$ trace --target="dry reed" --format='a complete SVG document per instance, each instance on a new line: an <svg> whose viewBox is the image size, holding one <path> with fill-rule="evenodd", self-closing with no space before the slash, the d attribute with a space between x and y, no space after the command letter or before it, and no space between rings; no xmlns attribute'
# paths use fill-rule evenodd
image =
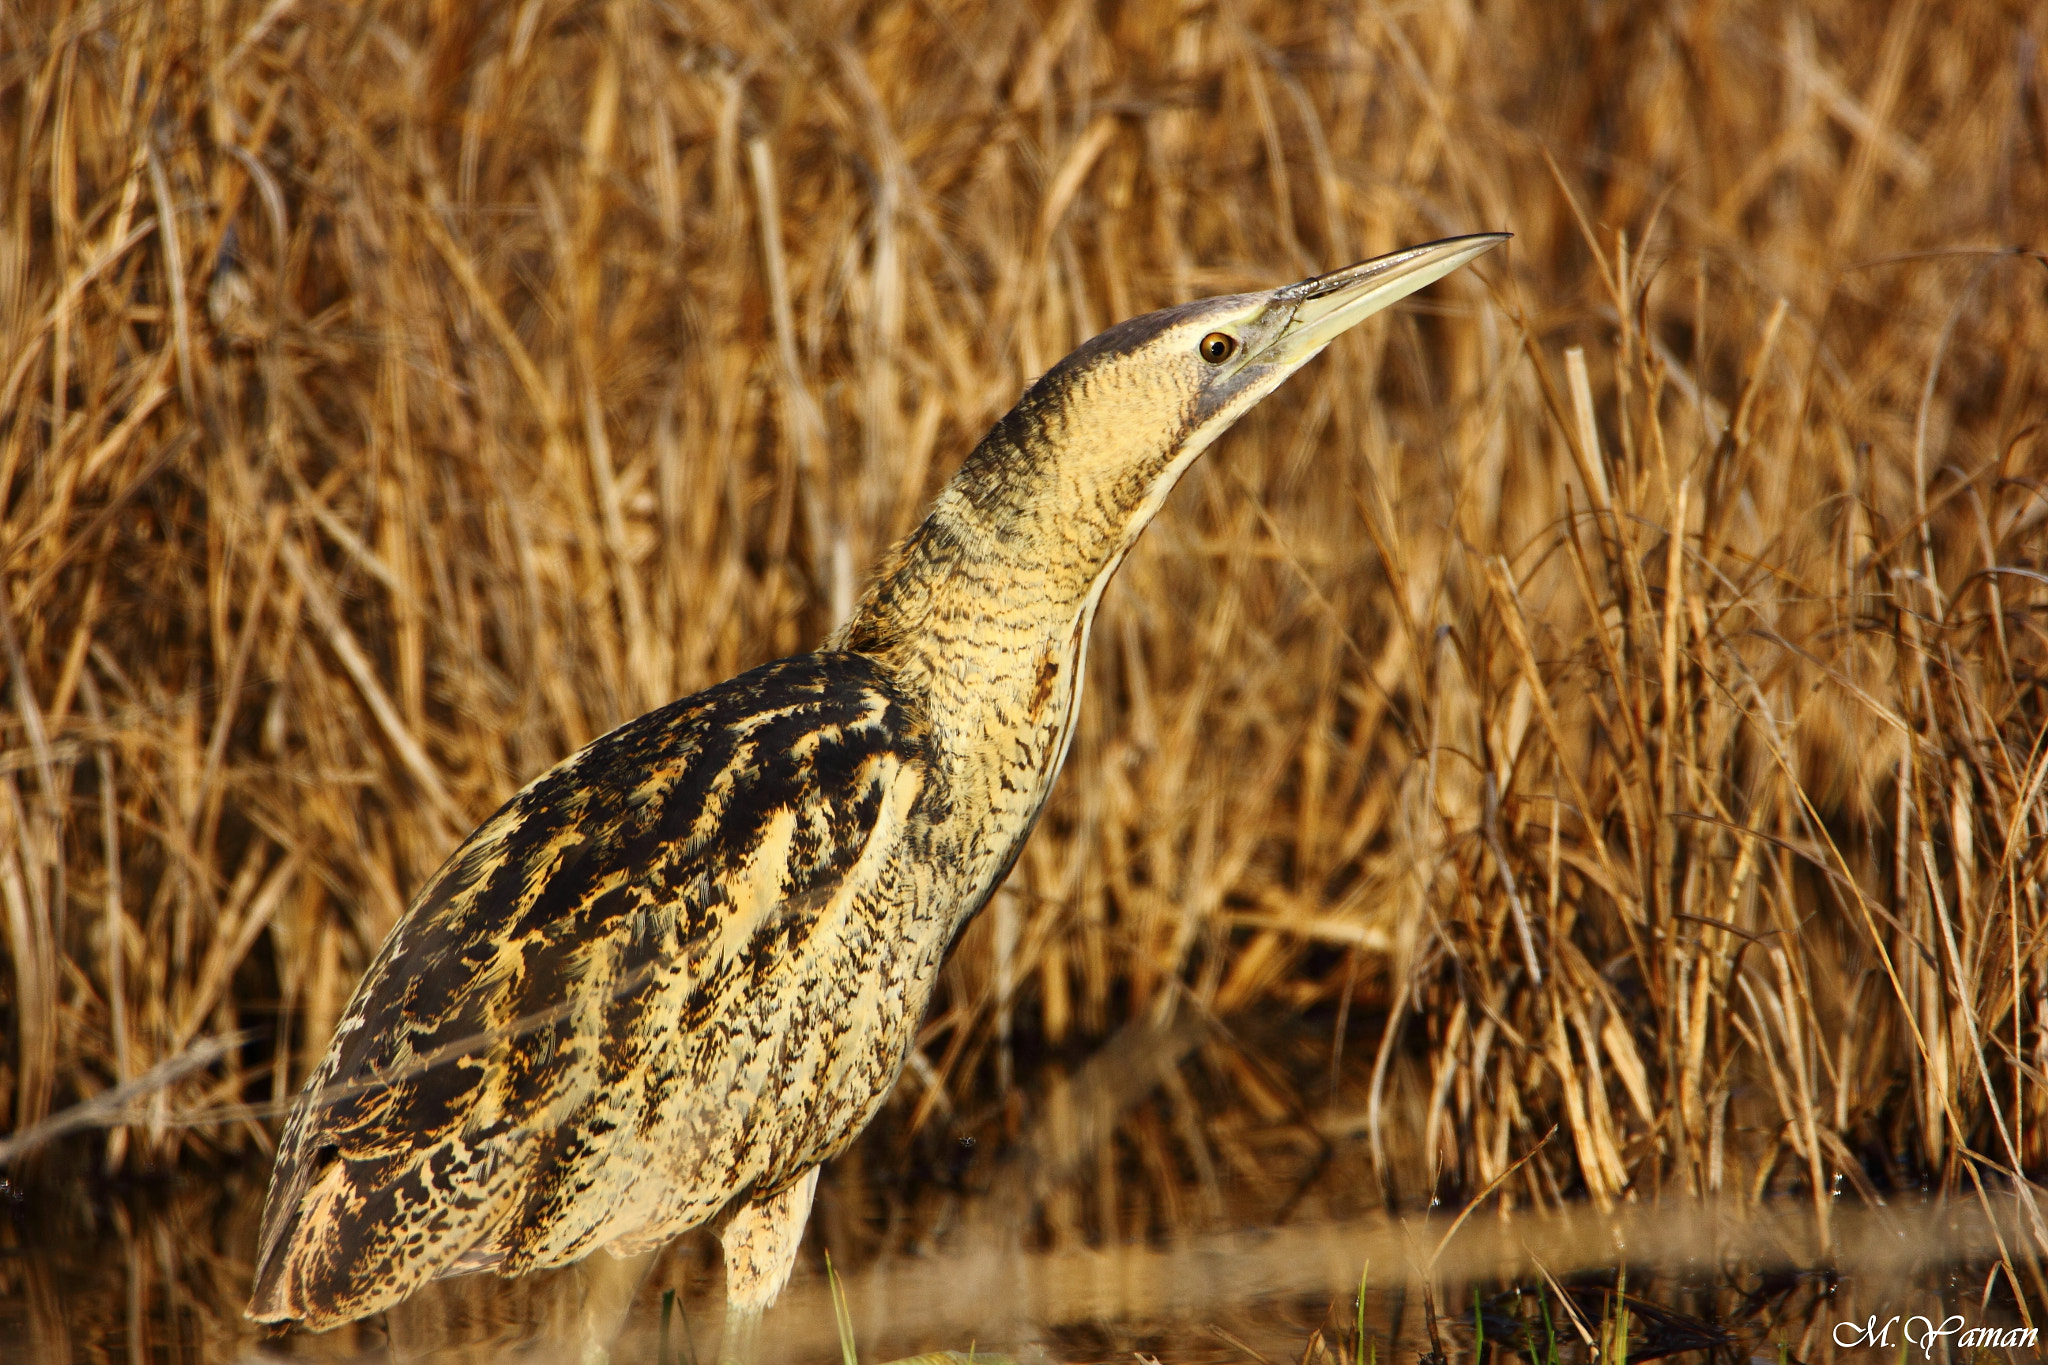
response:
<svg viewBox="0 0 2048 1365"><path fill-rule="evenodd" d="M187 1120L296 1086L369 953L454 840L539 768L629 715L824 636L872 560L1035 372L1112 320L1181 298L1275 284L1415 240L1507 227L1511 249L1332 351L1198 467L1109 593L1074 759L1014 878L962 945L892 1124L979 1109L1018 1079L1057 1111L1067 1092L1042 1065L1172 1005L1221 1021L1313 1014L1371 1063L1322 1125L1364 1136L1395 1192L1428 1177L1475 1194L1562 1124L1502 1190L1514 1202L1807 1192L1823 1239L1837 1190L1995 1182L2048 1169L2048 655L2043 260L2048 209L2048 34L2028 7L1849 0L1721 6L1130 4L371 3L32 1L0 12L0 347L0 913L0 1131L19 1130L227 1033L268 1035L123 1110L98 1159L125 1168L267 1146L259 1119ZM1181 1185L1248 1157L1167 1066L1160 1104L1138 1106L1048 1222L1131 1232L1121 1180L1169 1227L1217 1216ZM1223 1041L1198 1054L1248 1112L1283 1119L1299 1102Z"/></svg>

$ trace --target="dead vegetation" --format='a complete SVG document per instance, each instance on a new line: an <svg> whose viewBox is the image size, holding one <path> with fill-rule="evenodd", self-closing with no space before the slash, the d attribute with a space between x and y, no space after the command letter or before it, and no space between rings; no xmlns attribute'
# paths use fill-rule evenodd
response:
<svg viewBox="0 0 2048 1365"><path fill-rule="evenodd" d="M1887 4L1334 8L1286 3L806 4L108 2L0 9L0 278L0 913L0 1131L18 1131L226 1033L262 1035L120 1112L95 1155L115 1169L267 1148L261 1104L302 1080L366 957L455 839L540 768L629 715L824 636L873 560L1032 375L1110 321L1178 299L1278 283L1415 240L1507 227L1512 248L1333 350L1200 465L1111 589L1070 769L1015 876L958 953L894 1130L1055 1080L1045 1067L1164 1007L1230 1021L1311 1015L1371 1061L1333 1095L1291 1097L1221 1044L1198 1055L1265 1122L1307 1107L1367 1141L1389 1189L1483 1189L1561 1124L1503 1191L1520 1204L1671 1194L1811 1197L1823 1242L1837 1192L1998 1184L2048 1169L2048 441L2048 277L2038 251L2048 214L2048 33L2026 6ZM1105 1240L1216 1216L1174 1186L1231 1159L1229 1127L1174 1083L1080 1174L1099 1194L1046 1216Z"/></svg>

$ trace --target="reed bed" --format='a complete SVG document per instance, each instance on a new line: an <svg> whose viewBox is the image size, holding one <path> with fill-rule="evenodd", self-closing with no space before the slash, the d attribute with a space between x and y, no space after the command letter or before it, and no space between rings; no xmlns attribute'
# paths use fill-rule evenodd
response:
<svg viewBox="0 0 2048 1365"><path fill-rule="evenodd" d="M1009 885L965 937L879 1143L943 1129L1025 1141L1071 1109L1069 1071L1106 1039L1141 1026L1178 1042L1037 1204L1053 1242L1215 1224L1214 1171L1260 1167L1239 1133L1262 1122L1358 1139L1388 1199L1495 1191L1508 1207L1687 1195L1811 1199L1820 1255L1837 1195L2017 1188L2048 1169L2048 383L2048 31L2027 7L1821 0L1792 7L1229 3L395 3L30 0L0 13L0 807L0 1133L150 1076L146 1091L54 1149L121 1171L261 1154L371 951L454 841L535 772L624 718L826 635L876 557L1034 374L1111 321L1183 298L1277 284L1416 240L1505 227L1512 247L1334 348L1196 468L1109 593L1068 774ZM1306 1022L1331 1086L1292 1085L1245 1040L1275 1018ZM2030 1211L2006 1268L2039 1304L2048 1227Z"/></svg>

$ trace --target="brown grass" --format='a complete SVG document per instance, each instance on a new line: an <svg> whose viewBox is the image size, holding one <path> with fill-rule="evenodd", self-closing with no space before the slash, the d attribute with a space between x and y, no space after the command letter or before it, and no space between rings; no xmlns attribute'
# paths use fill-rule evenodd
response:
<svg viewBox="0 0 2048 1365"><path fill-rule="evenodd" d="M100 1159L117 1168L265 1147L259 1119L187 1120L296 1086L368 955L454 840L545 764L642 709L823 637L872 561L1032 375L1110 321L1181 298L1274 284L1415 240L1508 227L1511 248L1332 350L1204 461L1110 592L1074 761L1014 878L958 954L897 1123L979 1106L1168 1000L1229 1022L1309 1015L1372 1061L1328 1122L1366 1136L1389 1188L1485 1188L1557 1123L1561 1134L1504 1186L1512 1202L1809 1191L1825 1238L1830 1193L2048 1172L2048 441L2048 290L2038 249L2048 214L2048 31L2024 4L1614 5L1037 4L387 3L32 3L0 9L0 900L0 1131L16 1130L240 1027L272 1035L120 1112ZM1094 1167L1096 1236L1119 1236L1118 1171L1176 1223L1174 1179L1217 1160L1175 1082ZM1288 1112L1261 1069L1217 1043L1202 1050L1252 1113Z"/></svg>

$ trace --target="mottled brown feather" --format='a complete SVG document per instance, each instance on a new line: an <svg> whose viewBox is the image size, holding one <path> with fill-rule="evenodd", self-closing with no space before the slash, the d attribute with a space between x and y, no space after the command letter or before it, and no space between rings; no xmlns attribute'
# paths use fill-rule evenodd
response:
<svg viewBox="0 0 2048 1365"><path fill-rule="evenodd" d="M329 1052L285 1126L262 1240L253 1314L329 1326L391 1305L437 1274L490 1267L513 1273L574 1261L599 1246L651 1245L714 1216L737 1197L773 1193L840 1149L867 1120L892 1081L954 923L916 903L932 879L867 865L878 827L931 829L944 797L922 712L869 658L824 652L772 663L623 725L533 781L460 846L418 896L355 992ZM892 836L881 858L946 863L948 851ZM903 985L893 1000L876 998L883 982Z"/></svg>
<svg viewBox="0 0 2048 1365"><path fill-rule="evenodd" d="M1449 241L1280 290L1186 304L1116 326L1057 363L978 444L918 527L891 550L851 618L823 651L768 665L622 726L532 783L458 849L402 919L366 976L285 1130L262 1235L252 1316L330 1326L398 1301L430 1277L489 1267L510 1274L571 1262L602 1246L629 1253L717 1219L727 1255L729 1354L749 1356L754 1324L790 1274L818 1164L843 1148L878 1108L904 1062L945 952L1017 859L1071 744L1092 621L1107 582L1181 474L1211 441L1334 335L1316 323L1346 289L1369 289L1387 261L1448 269L1500 239ZM1216 327L1237 338L1235 367L1203 360L1196 342ZM1299 305L1310 329L1292 343Z"/></svg>

